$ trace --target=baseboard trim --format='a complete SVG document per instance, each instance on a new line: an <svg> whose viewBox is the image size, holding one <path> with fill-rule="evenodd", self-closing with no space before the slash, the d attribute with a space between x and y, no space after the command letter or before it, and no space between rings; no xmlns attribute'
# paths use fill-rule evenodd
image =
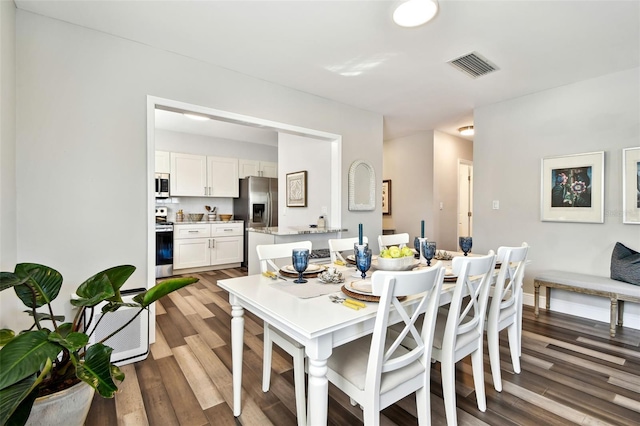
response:
<svg viewBox="0 0 640 426"><path fill-rule="evenodd" d="M610 320L610 301L607 299L596 297L601 300L607 305L603 307L573 302L552 297L551 302L550 310L553 311L581 317L593 320L604 322L608 324ZM623 321L623 326L628 328L640 330L640 315L629 312L627 308L629 302L626 303ZM534 306L534 294L523 293L523 304L530 306ZM546 304L546 298L541 290L539 306L541 310L545 308Z"/></svg>

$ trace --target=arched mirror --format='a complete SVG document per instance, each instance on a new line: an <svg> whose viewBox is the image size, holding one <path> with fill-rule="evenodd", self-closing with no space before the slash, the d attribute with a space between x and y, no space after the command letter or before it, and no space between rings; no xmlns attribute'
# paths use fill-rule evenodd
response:
<svg viewBox="0 0 640 426"><path fill-rule="evenodd" d="M356 160L351 164L349 171L349 211L361 211L374 210L376 201L375 193L376 183L374 168L367 162L360 160Z"/></svg>

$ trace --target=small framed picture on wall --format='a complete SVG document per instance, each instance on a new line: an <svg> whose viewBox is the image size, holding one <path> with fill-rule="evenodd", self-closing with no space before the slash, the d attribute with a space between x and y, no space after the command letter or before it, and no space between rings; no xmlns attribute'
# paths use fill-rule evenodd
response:
<svg viewBox="0 0 640 426"><path fill-rule="evenodd" d="M307 207L307 171L300 171L298 172L290 173L286 175L286 197L287 207Z"/></svg>
<svg viewBox="0 0 640 426"><path fill-rule="evenodd" d="M383 215L391 215L391 180L383 180L382 189L382 209Z"/></svg>

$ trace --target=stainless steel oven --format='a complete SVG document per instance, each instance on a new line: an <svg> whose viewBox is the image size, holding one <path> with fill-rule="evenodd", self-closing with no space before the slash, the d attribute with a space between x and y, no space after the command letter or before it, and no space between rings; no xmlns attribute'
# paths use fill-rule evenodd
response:
<svg viewBox="0 0 640 426"><path fill-rule="evenodd" d="M156 227L155 231L156 235L156 278L168 277L173 275L173 222L167 222L167 207L156 207Z"/></svg>

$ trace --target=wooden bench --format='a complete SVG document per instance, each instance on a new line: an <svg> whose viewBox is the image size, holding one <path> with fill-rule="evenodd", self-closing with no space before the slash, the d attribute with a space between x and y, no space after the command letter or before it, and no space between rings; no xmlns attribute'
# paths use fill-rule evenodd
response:
<svg viewBox="0 0 640 426"><path fill-rule="evenodd" d="M555 288L585 294L606 297L611 300L610 315L610 333L611 337L615 337L616 331L616 325L623 326L623 317L624 301L640 303L640 286L614 280L606 277L560 271L544 271L536 276L534 280L534 309L535 317L539 317L539 296L540 286L546 286L546 309L550 310L550 289Z"/></svg>

